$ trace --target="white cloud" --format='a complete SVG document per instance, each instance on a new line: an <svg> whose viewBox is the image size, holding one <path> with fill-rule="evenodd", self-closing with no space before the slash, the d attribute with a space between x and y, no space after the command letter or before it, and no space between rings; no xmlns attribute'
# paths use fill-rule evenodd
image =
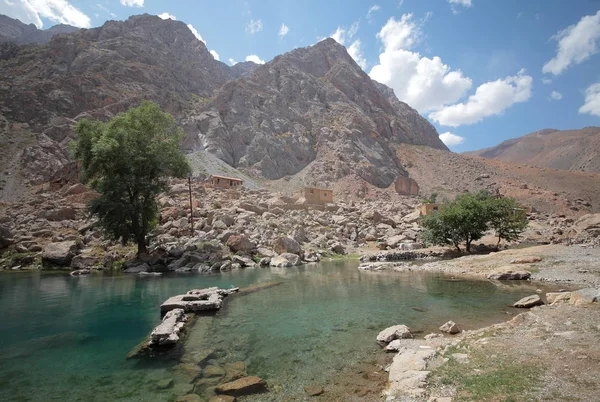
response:
<svg viewBox="0 0 600 402"><path fill-rule="evenodd" d="M449 147L461 144L464 142L464 137L459 136L454 134L450 132L446 132L439 135L440 140L447 146L449 146Z"/></svg>
<svg viewBox="0 0 600 402"><path fill-rule="evenodd" d="M466 7L471 7L472 5L472 0L449 0L447 1L451 4L455 4L460 5Z"/></svg>
<svg viewBox="0 0 600 402"><path fill-rule="evenodd" d="M558 40L557 55L543 66L542 72L546 73L551 73L557 75L561 73L571 65L580 64L599 51L595 43L600 37L600 10L595 15L585 16L576 24L570 26L554 35L552 39Z"/></svg>
<svg viewBox="0 0 600 402"><path fill-rule="evenodd" d="M547 85L552 83L552 79L548 78L542 78L542 80L541 80L543 84Z"/></svg>
<svg viewBox="0 0 600 402"><path fill-rule="evenodd" d="M82 28L87 28L91 27L91 20L87 15L72 5L66 0L0 0L0 14L4 14L17 19L24 23L28 24L32 23L41 29L44 26L42 18L46 18L56 23L68 24L74 26Z"/></svg>
<svg viewBox="0 0 600 402"><path fill-rule="evenodd" d="M106 7L99 3L97 3L96 6L97 7L103 11L109 14L112 18L116 18L117 16L116 14L112 12ZM96 17L99 17L98 13L97 15L96 13Z"/></svg>
<svg viewBox="0 0 600 402"><path fill-rule="evenodd" d="M236 62L233 58L229 58L228 60L231 66L235 65L236 63L237 65L237 60Z"/></svg>
<svg viewBox="0 0 600 402"><path fill-rule="evenodd" d="M471 95L466 102L444 107L439 110L429 114L430 118L442 125L447 126L455 127L468 124L474 124L489 116L502 114L504 111L515 103L524 102L531 98L532 77L525 74L525 70L521 70L517 75L508 77L491 82L484 83L478 87L474 95Z"/></svg>
<svg viewBox="0 0 600 402"><path fill-rule="evenodd" d="M579 113L584 114L586 113L600 117L600 83L595 83L590 86L586 89L585 98L585 103L579 109Z"/></svg>
<svg viewBox="0 0 600 402"><path fill-rule="evenodd" d="M120 3L125 6L136 7L143 7L144 3L144 0L120 0Z"/></svg>
<svg viewBox="0 0 600 402"><path fill-rule="evenodd" d="M348 30L339 26L337 28L329 37L333 38L337 42L342 45L345 45L346 42L351 40L355 36L358 31L360 26L359 21L355 21Z"/></svg>
<svg viewBox="0 0 600 402"><path fill-rule="evenodd" d="M378 5L374 5L370 7L367 13L366 18L370 21L368 22L373 22L373 13L374 13L380 10L380 6Z"/></svg>
<svg viewBox="0 0 600 402"><path fill-rule="evenodd" d="M391 87L398 98L421 112L431 111L456 102L465 95L472 85L472 80L464 76L460 70L451 70L438 56L431 58L423 57L418 53L407 50L416 44L421 36L421 30L417 23L412 20L412 14L404 14L398 22L395 18L391 17L376 36L384 44L384 50L379 56L379 63L372 68L369 74L371 78Z"/></svg>
<svg viewBox="0 0 600 402"><path fill-rule="evenodd" d="M349 30L348 31L348 37L351 38L355 36L359 29L360 24L359 21L355 21L351 26Z"/></svg>
<svg viewBox="0 0 600 402"><path fill-rule="evenodd" d="M360 40L356 39L350 46L347 50L350 55L354 60L363 70L367 68L367 63L366 59L365 59L361 49L361 44Z"/></svg>
<svg viewBox="0 0 600 402"><path fill-rule="evenodd" d="M259 64L265 64L265 61L261 59L260 58L259 56L255 55L248 55L247 57L246 55L245 61L250 61Z"/></svg>
<svg viewBox="0 0 600 402"><path fill-rule="evenodd" d="M550 99L553 100L561 100L563 96L562 95L561 93L556 91L552 91L550 95Z"/></svg>
<svg viewBox="0 0 600 402"><path fill-rule="evenodd" d="M206 42L199 33L193 26L192 24L187 24L187 26L194 35L198 39L204 43L206 46Z"/></svg>
<svg viewBox="0 0 600 402"><path fill-rule="evenodd" d="M337 42L342 45L344 45L345 41L346 34L346 30L340 27L339 27L329 36L332 38Z"/></svg>
<svg viewBox="0 0 600 402"><path fill-rule="evenodd" d="M257 20L252 19L248 24L245 30L251 34L254 34L260 32L263 28L263 24L261 19Z"/></svg>
<svg viewBox="0 0 600 402"><path fill-rule="evenodd" d="M218 53L214 50L210 50L210 54L212 55L215 60L220 60Z"/></svg>
<svg viewBox="0 0 600 402"><path fill-rule="evenodd" d="M279 31L278 36L283 37L288 34L289 31L289 27L282 23L282 24Z"/></svg>
<svg viewBox="0 0 600 402"><path fill-rule="evenodd" d="M450 3L453 14L458 14L460 11L459 6L460 6L468 8L472 6L472 0L448 0L448 3Z"/></svg>
<svg viewBox="0 0 600 402"><path fill-rule="evenodd" d="M166 12L156 15L160 18L164 20L169 19L173 20L177 20L177 18L173 15L170 14Z"/></svg>

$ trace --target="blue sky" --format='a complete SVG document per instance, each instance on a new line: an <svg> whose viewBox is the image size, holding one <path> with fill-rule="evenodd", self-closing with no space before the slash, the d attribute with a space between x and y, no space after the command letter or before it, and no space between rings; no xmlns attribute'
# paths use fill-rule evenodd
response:
<svg viewBox="0 0 600 402"><path fill-rule="evenodd" d="M392 87L399 98L414 107L434 124L452 150L459 152L493 146L504 140L545 128L569 129L600 125L600 57L596 42L600 41L600 2L581 0L505 0L501 1L479 0L387 0L359 1L223 0L218 2L203 0L0 0L0 12L47 29L59 21L85 27L102 25L107 19L125 19L135 13L168 14L191 25L220 60L227 63L249 59L261 62L298 47L309 46L330 35L347 47L354 58L371 77Z"/></svg>

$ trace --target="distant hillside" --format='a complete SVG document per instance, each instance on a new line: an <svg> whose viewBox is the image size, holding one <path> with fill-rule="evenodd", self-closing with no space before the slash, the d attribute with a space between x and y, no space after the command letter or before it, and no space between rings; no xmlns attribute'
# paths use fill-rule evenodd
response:
<svg viewBox="0 0 600 402"><path fill-rule="evenodd" d="M55 34L62 33L71 33L79 29L76 27L64 24L56 25L46 30L41 30L32 24L27 25L16 19L0 14L0 42L11 42L20 45L32 43L43 44L47 43Z"/></svg>
<svg viewBox="0 0 600 402"><path fill-rule="evenodd" d="M579 130L567 130L561 131L553 129L546 129L531 133L521 137L505 141L495 147L464 153L468 155L500 160L505 161L564 170L595 172L600 172L600 127L587 127Z"/></svg>

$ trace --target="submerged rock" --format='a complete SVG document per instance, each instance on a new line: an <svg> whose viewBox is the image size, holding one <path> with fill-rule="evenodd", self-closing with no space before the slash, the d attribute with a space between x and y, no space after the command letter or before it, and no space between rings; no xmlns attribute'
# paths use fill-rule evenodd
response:
<svg viewBox="0 0 600 402"><path fill-rule="evenodd" d="M223 394L233 396L243 396L267 391L267 385L265 381L260 378L256 376L247 376L234 381L220 385L215 388L215 392L218 394Z"/></svg>
<svg viewBox="0 0 600 402"><path fill-rule="evenodd" d="M73 271L69 274L72 276L77 276L88 275L92 272L91 271L90 269L78 269Z"/></svg>
<svg viewBox="0 0 600 402"><path fill-rule="evenodd" d="M310 396L318 396L324 393L324 389L322 387L318 386L309 386L304 388L305 392Z"/></svg>
<svg viewBox="0 0 600 402"><path fill-rule="evenodd" d="M380 332L377 336L377 342L382 346L387 344L396 339L405 339L413 337L408 326L404 325L394 325L396 326L389 327Z"/></svg>
<svg viewBox="0 0 600 402"><path fill-rule="evenodd" d="M532 295L523 298L513 304L514 307L521 308L530 308L536 306L543 305L544 303L540 297L539 295Z"/></svg>

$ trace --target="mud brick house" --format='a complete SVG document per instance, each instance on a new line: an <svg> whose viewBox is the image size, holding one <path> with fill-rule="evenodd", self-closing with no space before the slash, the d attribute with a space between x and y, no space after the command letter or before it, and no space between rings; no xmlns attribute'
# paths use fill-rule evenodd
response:
<svg viewBox="0 0 600 402"><path fill-rule="evenodd" d="M306 187L304 190L304 197L308 204L317 204L324 205L333 202L333 190L327 189L322 189L310 187Z"/></svg>
<svg viewBox="0 0 600 402"><path fill-rule="evenodd" d="M227 189L232 188L240 188L243 184L243 180L236 178L215 175L211 175L208 180L210 184L216 188L223 188Z"/></svg>

